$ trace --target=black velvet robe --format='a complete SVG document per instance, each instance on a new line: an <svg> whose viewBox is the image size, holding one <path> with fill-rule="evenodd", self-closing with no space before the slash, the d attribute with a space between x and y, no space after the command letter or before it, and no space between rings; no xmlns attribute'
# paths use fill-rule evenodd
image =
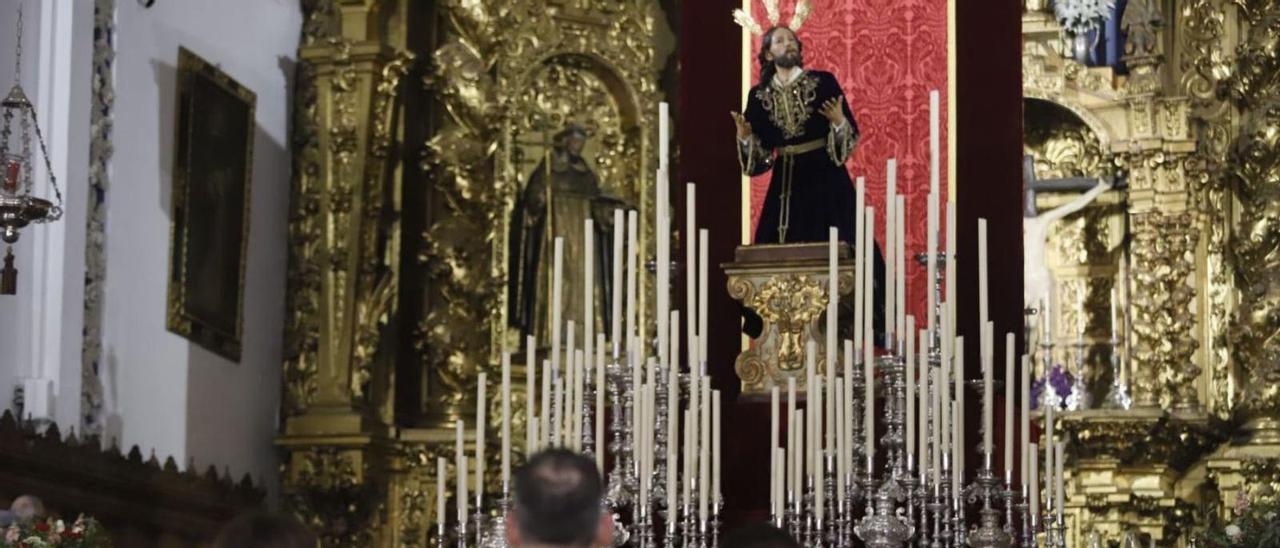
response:
<svg viewBox="0 0 1280 548"><path fill-rule="evenodd" d="M829 226L837 226L840 240L857 249L854 219L856 192L844 164L858 141L859 129L836 78L830 72L807 70L789 83L783 85L776 77L751 88L744 116L752 129L752 136L737 145L743 174L754 176L773 170L754 240L754 244L827 242ZM882 340L885 266L878 246L874 252L874 327L877 341ZM847 124L835 129L819 109L831 98L839 98ZM876 218L883 218L883 212L877 211Z"/></svg>

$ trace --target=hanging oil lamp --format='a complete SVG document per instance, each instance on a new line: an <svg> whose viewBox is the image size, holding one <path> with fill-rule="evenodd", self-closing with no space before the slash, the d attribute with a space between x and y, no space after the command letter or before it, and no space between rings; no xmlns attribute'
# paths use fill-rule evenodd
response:
<svg viewBox="0 0 1280 548"><path fill-rule="evenodd" d="M54 175L33 106L20 85L22 47L22 5L20 1L17 22L17 53L14 85L0 104L0 238L6 245L6 252L0 272L0 294L15 294L17 271L15 267L12 246L19 238L21 229L29 224L56 221L62 217L62 196ZM56 203L32 194L33 180L33 160L43 162L50 185L56 197ZM33 155L32 140L38 145L38 157Z"/></svg>

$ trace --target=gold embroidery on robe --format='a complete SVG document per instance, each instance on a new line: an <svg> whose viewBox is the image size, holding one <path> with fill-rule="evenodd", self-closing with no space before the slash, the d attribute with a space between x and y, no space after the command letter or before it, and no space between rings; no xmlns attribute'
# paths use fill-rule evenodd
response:
<svg viewBox="0 0 1280 548"><path fill-rule="evenodd" d="M816 101L818 79L816 75L806 72L789 84L784 84L775 79L770 85L760 87L756 93L762 107L769 115L771 121L782 131L784 138L791 139L798 137L804 132L804 125L814 111L812 104Z"/></svg>

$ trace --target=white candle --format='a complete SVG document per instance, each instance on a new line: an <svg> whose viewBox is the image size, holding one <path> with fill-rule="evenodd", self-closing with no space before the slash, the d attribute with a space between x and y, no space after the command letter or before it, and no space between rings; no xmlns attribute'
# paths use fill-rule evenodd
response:
<svg viewBox="0 0 1280 548"><path fill-rule="evenodd" d="M457 510L457 523L466 524L468 516L467 507L467 465L464 447L464 423L461 419L455 422L455 463L457 474L456 480Z"/></svg>
<svg viewBox="0 0 1280 548"><path fill-rule="evenodd" d="M964 480L963 422L958 418L962 416L962 412L958 401L953 401L951 405L953 410L952 415L955 419L952 424L952 435L953 439L951 456L952 468L952 494L960 493Z"/></svg>
<svg viewBox="0 0 1280 548"><path fill-rule="evenodd" d="M665 476L666 482L667 508L676 509L677 454L675 442L679 439L679 371L678 362L679 350L680 314L679 310L672 310L670 314L670 328L669 349L667 399L666 419L667 423L666 466L667 472ZM603 418L603 413L596 416ZM597 443L602 436L602 431Z"/></svg>
<svg viewBox="0 0 1280 548"><path fill-rule="evenodd" d="M565 399L565 377L558 371L554 372L553 416L552 427L552 438L551 445L558 447L565 447L567 444L568 433L564 431L563 427L565 423L564 415L566 410Z"/></svg>
<svg viewBox="0 0 1280 548"><path fill-rule="evenodd" d="M783 518L785 514L784 479L783 475L779 474L774 476L773 482L775 493L774 506L777 510L774 514L775 519L774 523L776 527L781 527ZM785 461L785 450L781 448L774 448L772 451L774 459L780 462Z"/></svg>
<svg viewBox="0 0 1280 548"><path fill-rule="evenodd" d="M944 378L940 374L940 370L930 369L931 385L934 389L929 390L931 413L934 418L930 431L932 439L930 460L932 475L932 483L937 490L941 484L940 463L942 459L941 442L942 438L941 433L944 428L944 421L941 409L941 395L938 387L945 386ZM947 366L943 361L942 369L946 370Z"/></svg>
<svg viewBox="0 0 1280 548"><path fill-rule="evenodd" d="M1045 406L1047 409L1045 418L1046 422L1046 430L1044 436L1045 468L1044 467L1046 488L1045 499L1047 509L1052 510L1054 498L1053 493L1054 487L1052 479L1054 468L1053 463L1054 459L1053 412L1053 406Z"/></svg>
<svg viewBox="0 0 1280 548"><path fill-rule="evenodd" d="M836 438L837 442L836 453L836 477L837 493L836 506L845 499L844 479L847 473L845 455L847 450L848 438L847 431L843 426L847 420L844 393L845 377L836 379L837 388L835 394L836 423L839 427L839 432Z"/></svg>
<svg viewBox="0 0 1280 548"><path fill-rule="evenodd" d="M719 390L711 390L712 400L712 432L711 436L712 444L712 503L721 496L721 439L722 435L721 424L721 395Z"/></svg>
<svg viewBox="0 0 1280 548"><path fill-rule="evenodd" d="M927 253L926 257L927 273L926 287L927 305L926 313L928 317L927 328L930 333L937 333L936 292L933 288L937 277L937 264L939 215L939 197L935 192L928 195L927 230Z"/></svg>
<svg viewBox="0 0 1280 548"><path fill-rule="evenodd" d="M526 455L531 455L536 451L537 443L536 429L537 417L535 410L537 379L538 364L536 358L536 339L532 334L526 337L526 362L525 366L526 380Z"/></svg>
<svg viewBox="0 0 1280 548"><path fill-rule="evenodd" d="M667 102L663 101L659 103L659 163L660 169L666 170L669 163L669 106Z"/></svg>
<svg viewBox="0 0 1280 548"><path fill-rule="evenodd" d="M626 252L627 284L626 293L626 317L625 334L628 350L632 350L633 339L636 335L637 317L637 292L638 272L637 268L638 240L638 216L636 210L629 210L628 215L627 230L628 246Z"/></svg>
<svg viewBox="0 0 1280 548"><path fill-rule="evenodd" d="M550 445L551 441L551 414L552 382L553 378L551 365L549 360L543 359L543 372L541 398L541 413L539 417L538 427L539 437L539 447L546 447Z"/></svg>
<svg viewBox="0 0 1280 548"><path fill-rule="evenodd" d="M699 288L698 303L698 315L699 327L698 331L699 353L699 367L707 362L708 324L708 279L709 270L708 265L709 231L705 229L699 229L699 269L698 282Z"/></svg>
<svg viewBox="0 0 1280 548"><path fill-rule="evenodd" d="M605 462L604 458L605 438L604 432L605 420L605 394L607 390L607 383L605 375L605 362L604 351L605 343L603 334L597 334L596 354L594 362L595 372L595 395L594 434L595 447L594 452L598 470L604 478L605 470ZM676 473L672 468L671 476ZM674 437L669 439L674 441Z"/></svg>
<svg viewBox="0 0 1280 548"><path fill-rule="evenodd" d="M1030 515L1032 523L1032 531L1035 532L1035 526L1039 520L1039 516L1041 491L1039 487L1038 460L1037 456L1039 448L1037 443L1030 443L1027 450L1030 456L1028 460L1029 464L1029 474L1026 484L1028 491L1030 503Z"/></svg>
<svg viewBox="0 0 1280 548"><path fill-rule="evenodd" d="M869 311L874 300L872 280L874 276L872 265L874 242L873 236L875 227L874 208L868 207L866 210L864 246L864 259L869 267L864 270L864 283L863 290L865 295L864 326L864 381L865 385L863 426L865 435L864 446L866 460L867 472L872 474L875 450L874 437L875 428L874 417L875 408L874 401L874 356L873 349L874 317Z"/></svg>
<svg viewBox="0 0 1280 548"><path fill-rule="evenodd" d="M685 250L685 275L686 299L685 309L686 313L686 338L688 358L687 359L690 372L695 371L698 359L698 347L696 343L697 331L699 325L697 311L697 255L696 202L696 186L692 183L686 183L686 211L685 228L683 235Z"/></svg>
<svg viewBox="0 0 1280 548"><path fill-rule="evenodd" d="M683 459L682 463L683 467L682 482L682 506L692 508L692 503L691 492L693 481L693 457L694 447L692 434L693 412L692 408L683 411L683 420L684 426L682 434L683 440Z"/></svg>
<svg viewBox="0 0 1280 548"><path fill-rule="evenodd" d="M574 375L575 381L573 415L574 446L580 453L583 449L582 444L584 421L583 410L585 394L585 373L588 366L587 356L582 349L575 352L575 371Z"/></svg>
<svg viewBox="0 0 1280 548"><path fill-rule="evenodd" d="M570 320L566 322L567 331L564 364L562 377L564 381L563 399L556 400L560 403L559 410L559 427L561 434L562 445L570 450L577 451L573 439L574 434L573 427L574 417L576 377L577 370L574 366L574 359L576 347L575 335L576 331L576 322Z"/></svg>
<svg viewBox="0 0 1280 548"><path fill-rule="evenodd" d="M501 403L502 415L500 428L502 441L501 450L501 473L504 494L509 492L511 440L510 423L510 410L511 388L510 384L511 368L511 354L505 350L502 354L501 371L501 389L502 399Z"/></svg>
<svg viewBox="0 0 1280 548"><path fill-rule="evenodd" d="M1024 354L1022 358L1021 393L1021 412L1019 417L1021 446L1025 452L1030 441L1030 405L1031 395L1030 390L1031 364L1028 356ZM1034 485L1028 483L1028 465L1036 460L1034 450L1022 456L1021 485Z"/></svg>
<svg viewBox="0 0 1280 548"><path fill-rule="evenodd" d="M620 358L622 349L621 329L622 325L622 313L623 261L624 251L623 240L626 229L624 213L622 209L615 209L613 219L613 250L612 273L612 288L613 296L611 310L611 329L610 336L613 349L612 354L615 359Z"/></svg>
<svg viewBox="0 0 1280 548"><path fill-rule="evenodd" d="M806 362L806 416L805 431L804 435L807 450L804 455L805 478L811 477L815 475L816 452L814 446L817 441L814 424L819 415L818 406L819 391L815 382L816 356L816 344L811 340L807 340L805 356Z"/></svg>
<svg viewBox="0 0 1280 548"><path fill-rule="evenodd" d="M447 461L445 457L436 457L437 470L436 487L437 491L436 504L436 517L437 531L441 532L445 529L446 523L446 471Z"/></svg>
<svg viewBox="0 0 1280 548"><path fill-rule="evenodd" d="M804 434L805 416L805 411L802 409L798 409L792 426L794 430L794 458L792 485L795 496L795 505L798 510L802 502L805 485L803 477L803 472L804 466L802 462L805 454L805 438Z"/></svg>
<svg viewBox="0 0 1280 548"><path fill-rule="evenodd" d="M669 280L670 274L670 233L668 209L669 207L667 174L664 155L662 161L664 166L659 169L656 184L655 214L656 248L655 258L657 267L655 279L656 289L656 309L658 353L659 359L663 366L667 365L669 334L667 324L669 320L670 304Z"/></svg>
<svg viewBox="0 0 1280 548"><path fill-rule="evenodd" d="M987 243L987 220L984 218L978 218L978 255L979 277L979 317L980 325L985 325L989 319L989 304L988 300L989 290Z"/></svg>
<svg viewBox="0 0 1280 548"><path fill-rule="evenodd" d="M886 172L887 176L885 192L885 206L884 210L885 224L884 250L886 267L885 284L885 316L886 347L894 350L894 336L897 332L895 323L896 317L895 307L896 303L895 293L897 276L896 271L897 263L895 259L896 249L895 235L896 187L896 159L887 159Z"/></svg>
<svg viewBox="0 0 1280 548"><path fill-rule="evenodd" d="M589 358L594 357L595 327L595 270L594 223L590 218L584 221L584 282L583 302L584 312L582 317L583 339L582 339L584 355Z"/></svg>
<svg viewBox="0 0 1280 548"><path fill-rule="evenodd" d="M905 401L906 451L908 468L907 472L910 473L911 466L915 459L915 412L916 366L915 337L911 336L915 331L915 323L914 316L906 316L906 327L904 332L906 347L905 364L906 390Z"/></svg>
<svg viewBox="0 0 1280 548"><path fill-rule="evenodd" d="M552 370L560 371L560 353L562 337L561 327L562 309L563 243L563 238L557 237L554 241L553 270L552 317L550 326L552 339L551 344L551 350Z"/></svg>
<svg viewBox="0 0 1280 548"><path fill-rule="evenodd" d="M485 459L486 415L487 374L482 372L478 374L477 389L477 401L476 416L477 423L476 440L476 454L477 464L475 468L476 496L476 502L477 508L483 508L483 500Z"/></svg>
<svg viewBox="0 0 1280 548"><path fill-rule="evenodd" d="M1065 499L1064 464L1066 442L1055 442L1055 458L1054 462L1055 466L1055 507L1057 514L1057 520L1059 524L1063 523Z"/></svg>
<svg viewBox="0 0 1280 548"><path fill-rule="evenodd" d="M863 343L863 333L864 315L863 304L865 296L863 289L863 281L865 254L864 246L866 229L865 224L865 181L863 177L858 177L856 185L855 226L855 237L857 241L853 243L855 259L854 298L854 336L856 349L861 350Z"/></svg>
<svg viewBox="0 0 1280 548"><path fill-rule="evenodd" d="M930 337L928 329L919 331L919 376L921 384L918 393L919 425L918 438L919 456L920 462L919 467L921 482L925 481L930 461L929 444L929 417L931 408L930 391L930 379L931 367L929 363L929 351Z"/></svg>
<svg viewBox="0 0 1280 548"><path fill-rule="evenodd" d="M983 440L984 464L985 469L991 469L991 461L993 457L993 417L994 381L993 368L984 362L983 373L983 385L984 389L982 402L983 406L982 414L983 426ZM991 327L988 323L984 328L984 338L990 338Z"/></svg>
<svg viewBox="0 0 1280 548"><path fill-rule="evenodd" d="M940 459L950 453L951 421L951 405L952 353L951 349L954 342L943 335L941 347L941 369L939 381L935 389L939 391L940 407L940 412L941 422L934 428L939 432L941 445L936 448L935 454ZM947 332L948 321L944 313L941 321L943 333Z"/></svg>
<svg viewBox="0 0 1280 548"><path fill-rule="evenodd" d="M794 457L796 426L794 420L797 415L796 394L796 381L794 376L787 376L787 408L788 434L787 453L788 457L787 468L788 490L794 490L796 486L794 479L796 475L793 470L795 463Z"/></svg>
<svg viewBox="0 0 1280 548"><path fill-rule="evenodd" d="M896 264L895 271L897 276L895 284L896 301L895 305L897 328L895 332L899 334L899 338L912 338L913 330L908 329L906 322L907 317L905 300L906 290L906 277L905 222L906 218L904 197L899 195L896 199L895 228L895 240L897 247L895 255Z"/></svg>
<svg viewBox="0 0 1280 548"><path fill-rule="evenodd" d="M930 138L930 182L929 193L935 195L940 195L940 95L938 90L930 90L929 96Z"/></svg>
<svg viewBox="0 0 1280 548"><path fill-rule="evenodd" d="M956 235L957 219L955 201L947 201L947 252L946 259L946 293L947 315L951 331L946 335L954 338L956 327L956 310L958 299L956 288L956 259L958 252L958 240Z"/></svg>
<svg viewBox="0 0 1280 548"><path fill-rule="evenodd" d="M1013 333L1006 333L1006 342L1005 399L1005 449L1004 453L1005 459L1006 483L1012 486L1013 473L1015 469L1014 460L1014 437L1015 423L1014 400L1012 386L1016 379L1014 366L1015 358L1015 337Z"/></svg>
<svg viewBox="0 0 1280 548"><path fill-rule="evenodd" d="M834 390L834 385L837 355L837 314L839 303L838 276L838 230L834 226L829 228L828 255L828 296L829 300L826 312L825 365L825 371L828 390ZM834 398L828 393L827 425L833 423ZM827 428L828 434L826 439L828 446L834 446L831 428Z"/></svg>
<svg viewBox="0 0 1280 548"><path fill-rule="evenodd" d="M709 383L700 383L702 393L700 399L702 403L700 416L701 416L699 429L701 437L699 444L699 502L698 509L700 522L705 523L708 517L710 468L710 392Z"/></svg>
<svg viewBox="0 0 1280 548"><path fill-rule="evenodd" d="M955 379L954 400L956 412L952 413L953 437L952 447L953 451L953 463L958 477L965 471L965 438L964 434L965 414L965 391L964 337L956 337L955 341L953 374Z"/></svg>
<svg viewBox="0 0 1280 548"><path fill-rule="evenodd" d="M842 400L844 405L850 405L853 400L853 382L855 353L853 340L846 338L843 342L844 349L843 374L845 381L842 386ZM852 413L844 412L844 418L840 422L845 441L844 450L841 454L841 462L847 465L841 474L841 483L849 470L848 467L853 465L852 461L853 449L853 418Z"/></svg>
<svg viewBox="0 0 1280 548"><path fill-rule="evenodd" d="M770 389L770 454L771 458L770 467L770 493L771 511L776 514L780 509L776 504L777 500L776 483L775 478L779 473L779 464L774 451L779 445L780 391L778 385L773 385Z"/></svg>

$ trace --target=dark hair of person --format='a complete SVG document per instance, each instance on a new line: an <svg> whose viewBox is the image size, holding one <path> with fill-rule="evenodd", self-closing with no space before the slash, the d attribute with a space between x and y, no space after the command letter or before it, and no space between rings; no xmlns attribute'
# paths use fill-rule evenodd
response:
<svg viewBox="0 0 1280 548"><path fill-rule="evenodd" d="M317 537L296 518L290 515L270 512L252 512L241 515L230 522L220 531L214 544L214 548L317 548Z"/></svg>
<svg viewBox="0 0 1280 548"><path fill-rule="evenodd" d="M783 26L776 26L771 28L762 36L761 47L758 53L757 58L760 65L760 83L765 84L769 83L776 72L776 68L773 61L768 59L768 55L771 48L774 34L781 29L791 30ZM799 55L799 62L797 66L803 67L803 44L793 32L797 43L797 51Z"/></svg>
<svg viewBox="0 0 1280 548"><path fill-rule="evenodd" d="M561 448L553 448L535 454L515 474L515 505L513 514L519 531L530 542L564 545L589 545L595 538L601 511L602 486L599 473L592 459Z"/></svg>
<svg viewBox="0 0 1280 548"><path fill-rule="evenodd" d="M728 535L721 544L727 548L800 548L800 544L784 531L766 522L762 522L745 526L734 531Z"/></svg>

